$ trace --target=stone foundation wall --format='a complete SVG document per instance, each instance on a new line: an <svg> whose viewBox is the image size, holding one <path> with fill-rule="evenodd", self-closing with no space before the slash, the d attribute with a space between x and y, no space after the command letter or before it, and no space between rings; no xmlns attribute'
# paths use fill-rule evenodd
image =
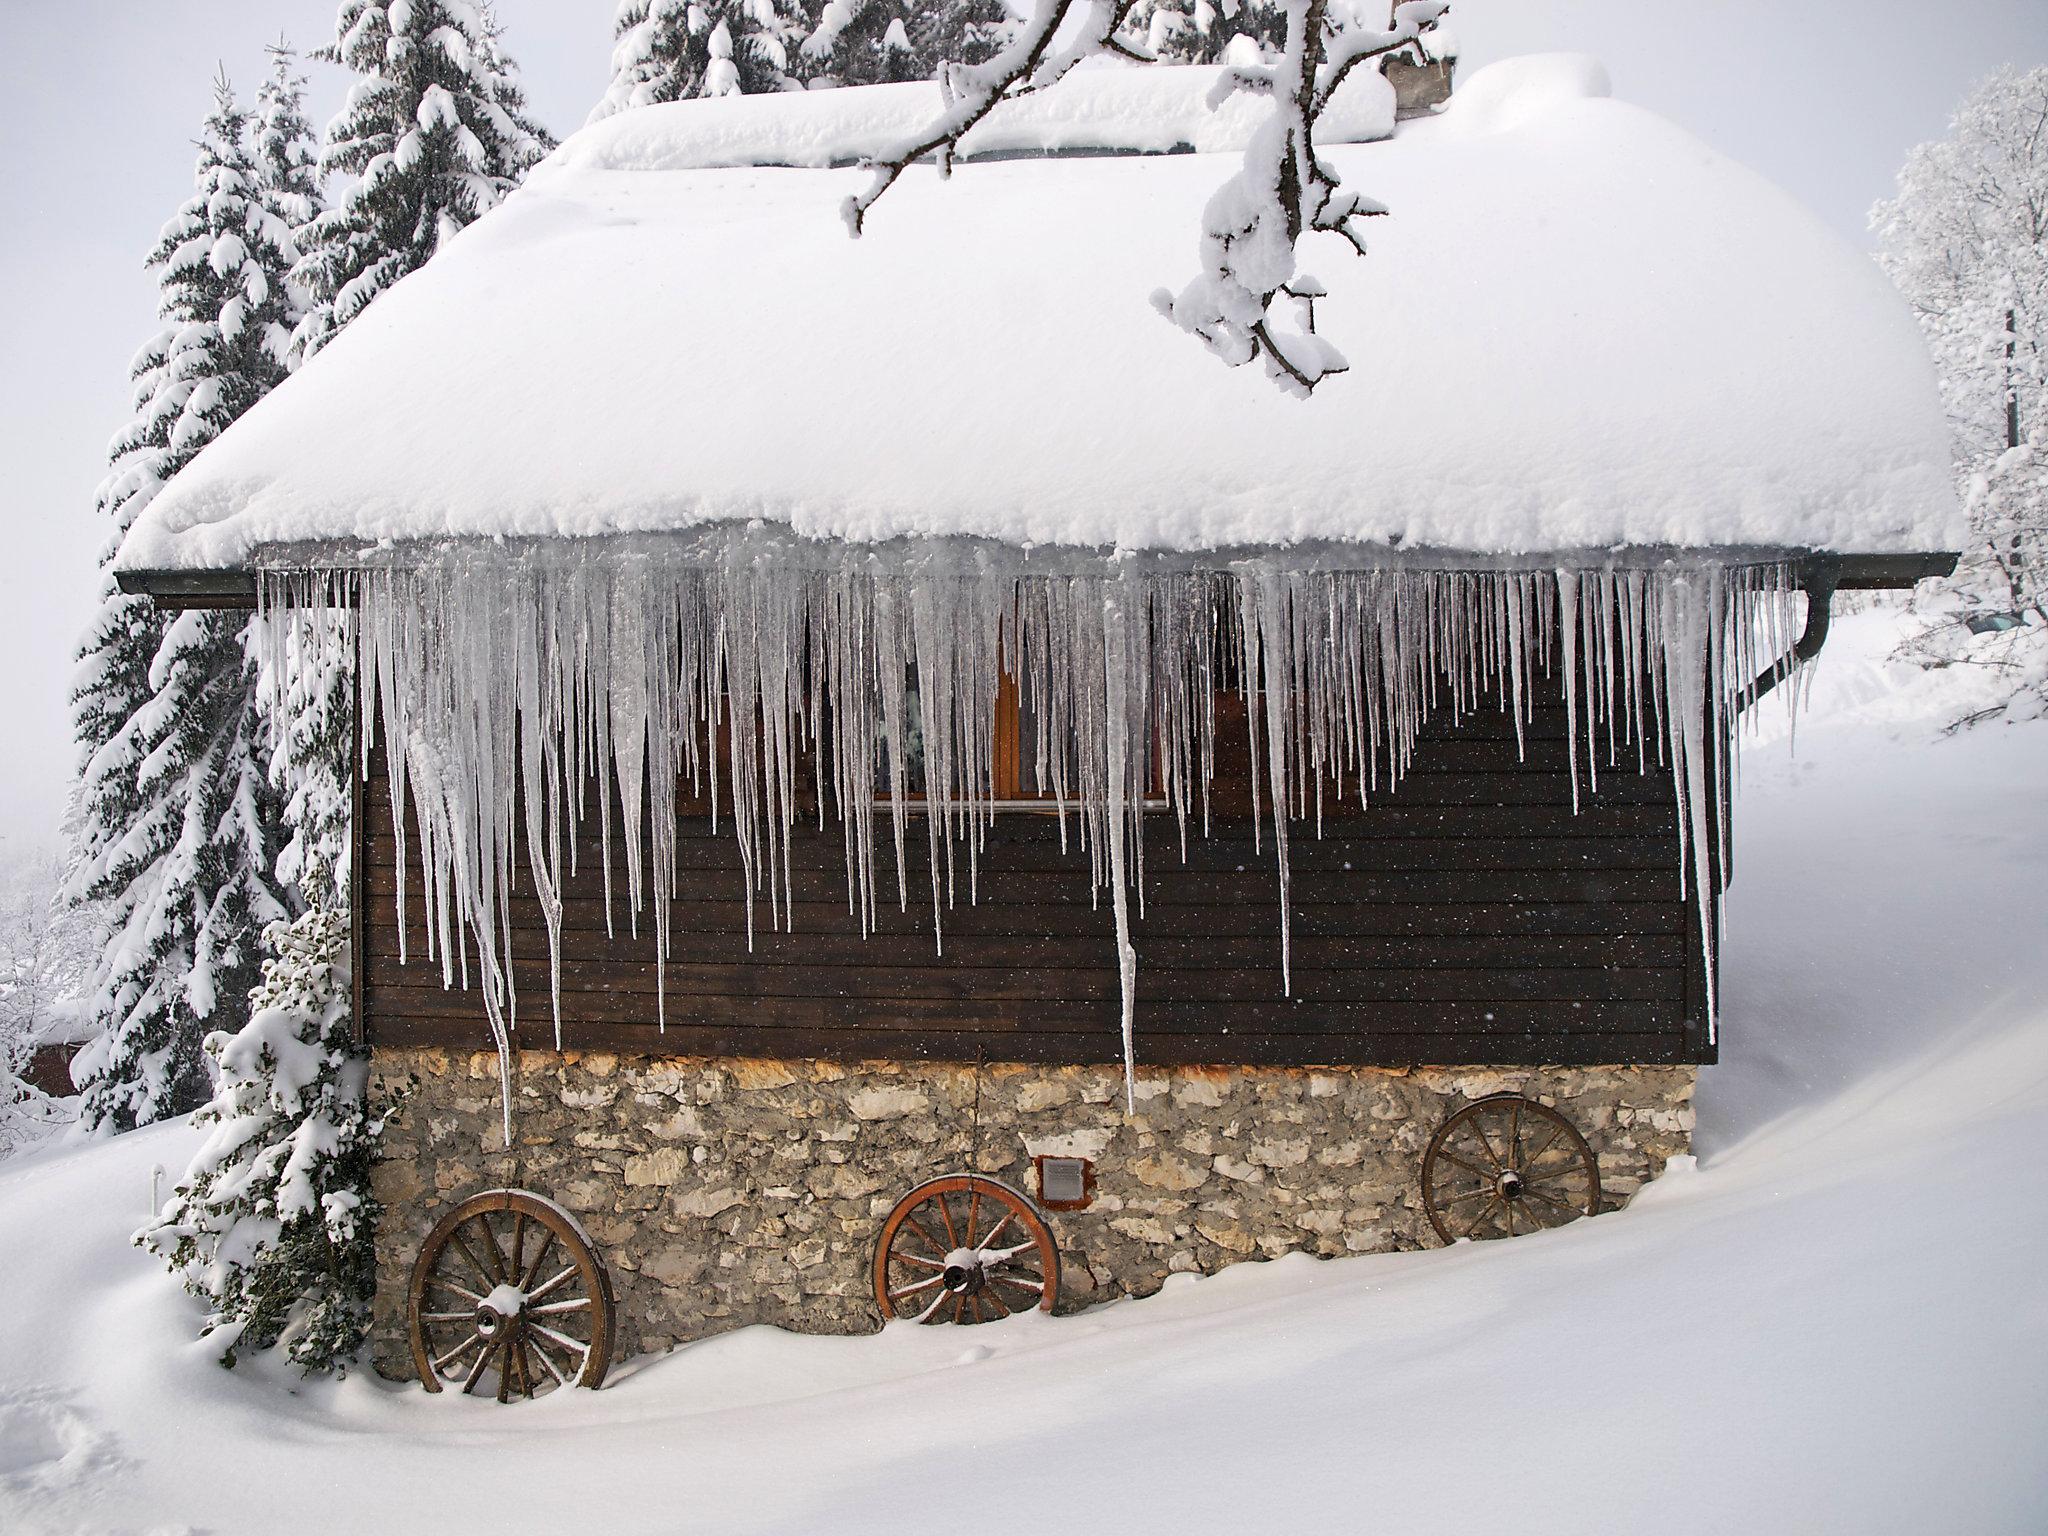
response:
<svg viewBox="0 0 2048 1536"><path fill-rule="evenodd" d="M502 1149L496 1057L434 1050L376 1050L372 1072L385 1083L416 1075L420 1085L394 1125L374 1185L387 1210L380 1235L374 1359L386 1374L410 1375L403 1320L407 1277L421 1240L441 1212L479 1189L529 1187L578 1214L610 1268L619 1303L619 1353L646 1352L753 1322L812 1332L865 1332L880 1325L868 1278L874 1240L895 1200L928 1176L971 1169L1003 1178L1035 1198L1033 1153L1091 1157L1098 1181L1091 1209L1048 1214L1063 1260L1060 1310L1157 1289L1167 1275L1298 1250L1333 1256L1434 1244L1417 1188L1421 1152L1438 1123L1468 1100L1509 1089L1559 1106L1594 1146L1608 1206L1618 1205L1691 1142L1693 1067L1327 1069L1203 1068L1144 1070L1128 1115L1118 1069L715 1059L535 1052L518 1056L513 1149Z"/></svg>

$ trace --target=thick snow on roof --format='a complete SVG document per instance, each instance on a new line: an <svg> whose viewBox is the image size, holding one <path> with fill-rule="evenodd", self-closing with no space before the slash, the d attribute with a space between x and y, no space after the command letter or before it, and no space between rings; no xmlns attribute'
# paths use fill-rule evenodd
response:
<svg viewBox="0 0 2048 1536"><path fill-rule="evenodd" d="M1535 555L1627 545L1810 547L1866 552L1955 547L1948 445L1932 376L1912 319L1879 270L1767 182L1650 113L1609 99L1598 64L1536 57L1477 72L1442 113L1382 140L1323 151L1348 186L1388 202L1362 261L1332 237L1305 252L1329 291L1316 319L1353 365L1303 402L1249 368L1229 369L1153 312L1147 295L1192 275L1203 204L1239 163L1230 153L1021 159L909 172L849 240L836 207L865 177L857 169L703 168L706 159L829 159L897 111L898 88L640 109L587 130L200 455L139 519L119 560L124 569L232 567L300 542L648 532L759 518L822 539L962 534L1020 543L1188 550L1312 540ZM1075 146L1092 112L1114 143L1156 145L1188 134L1212 72L1156 69L1084 72L1035 105L1048 139Z"/></svg>

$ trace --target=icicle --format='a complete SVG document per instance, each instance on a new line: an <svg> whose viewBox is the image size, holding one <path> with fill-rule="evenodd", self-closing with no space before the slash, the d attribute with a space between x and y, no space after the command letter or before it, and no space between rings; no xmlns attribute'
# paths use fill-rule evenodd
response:
<svg viewBox="0 0 2048 1536"><path fill-rule="evenodd" d="M752 943L753 898L764 889L773 926L795 924L791 846L801 757L814 764L818 821L840 818L850 919L872 932L884 784L899 906L908 909L910 820L922 813L937 948L950 906L977 898L982 844L995 814L994 699L1007 671L1033 722L1018 769L1049 801L1065 849L1071 825L1114 918L1125 1072L1133 1071L1147 801L1162 795L1185 848L1191 821L1208 833L1218 673L1234 670L1246 706L1256 829L1269 818L1280 888L1281 989L1291 994L1289 822L1323 814L1325 797L1353 785L1359 800L1399 784L1427 722L1490 707L1511 711L1520 744L1541 686L1562 697L1575 810L1584 733L1586 788L1598 790L1597 734L1604 729L1609 768L1632 732L1640 773L1662 764L1676 785L1683 878L1710 954L1718 942L1713 895L1726 864L1733 728L1742 689L1790 644L1794 572L1780 563L1729 569L1707 562L1534 571L1325 570L1272 553L1207 572L1127 561L1048 572L1017 551L984 551L962 561L937 546L903 558L740 533L710 548L648 543L600 560L564 546L441 548L414 565L262 573L256 643L269 664L304 647L308 609L353 610L365 769L378 723L391 790L401 928L415 858L429 955L449 985L470 986L472 953L509 1106L519 1001L510 951L514 877L523 859L547 930L555 1042L561 1041L562 895L582 827L598 822L608 911L613 792L619 800L628 923L652 906L661 1024L678 869L677 794L684 777L739 843ZM922 802L908 781L922 752ZM1796 710L1803 676L1781 695Z"/></svg>

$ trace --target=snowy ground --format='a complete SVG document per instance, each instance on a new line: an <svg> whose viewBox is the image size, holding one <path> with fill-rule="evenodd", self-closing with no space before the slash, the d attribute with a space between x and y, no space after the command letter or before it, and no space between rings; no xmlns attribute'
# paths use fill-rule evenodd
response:
<svg viewBox="0 0 2048 1536"><path fill-rule="evenodd" d="M1795 756L1767 741L1746 760L1725 984L1724 1065L1703 1075L1698 1171L1673 1172L1623 1213L1529 1239L1422 1254L1253 1265L1079 1317L835 1340L750 1330L617 1371L606 1389L503 1410L355 1378L335 1385L215 1366L182 1293L125 1240L145 1212L151 1165L181 1168L193 1133L170 1127L0 1164L0 1528L15 1532L518 1531L906 1532L961 1523L1070 1531L1354 1530L2019 1532L2048 1528L2048 960L2041 913L2048 848L2048 726L1995 726L1937 741L1949 686L1883 665L1895 622L1875 613L1839 624Z"/></svg>

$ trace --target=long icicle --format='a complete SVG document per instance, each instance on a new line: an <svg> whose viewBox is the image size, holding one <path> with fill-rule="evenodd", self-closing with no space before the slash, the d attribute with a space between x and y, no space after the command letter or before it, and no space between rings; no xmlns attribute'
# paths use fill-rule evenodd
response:
<svg viewBox="0 0 2048 1536"><path fill-rule="evenodd" d="M1142 895L1144 810L1162 796L1184 840L1191 820L1208 832L1218 673L1235 671L1251 735L1255 827L1269 816L1280 886L1280 987L1290 991L1289 822L1321 814L1326 794L1392 790L1408 767L1425 723L1497 700L1521 742L1541 690L1555 687L1566 710L1573 801L1594 784L1599 727L1609 756L1633 734L1640 771L1670 772L1678 800L1682 872L1710 958L1718 941L1714 891L1726 858L1729 734L1741 691L1792 632L1793 570L1775 562L1730 569L1706 560L1535 570L1327 570L1274 553L1207 571L1117 563L1046 572L1022 552L889 560L854 546L755 545L744 533L708 555L652 545L616 559L587 559L570 546L436 548L418 563L261 574L257 640L275 688L287 657L312 650L310 615L323 611L359 639L358 709L381 726L394 816L401 943L408 866L417 854L428 951L449 986L468 986L471 950L504 1081L508 1141L517 992L509 948L515 874L524 861L547 928L556 1043L560 1045L562 894L587 821L608 835L618 794L630 926L651 906L657 957L665 973L678 906L677 787L683 775L739 839L751 935L755 894L765 888L773 928L793 922L791 855L802 748L819 764L817 818L828 795L844 827L849 915L863 934L874 928L877 856L893 849L899 905L908 906L909 821L924 815L936 945L949 907L977 896L980 844L995 813L995 694L1007 669L1033 721L1019 777L1049 792L1064 843L1069 812L1114 919L1124 1067L1135 1072L1137 951L1129 898Z"/></svg>

